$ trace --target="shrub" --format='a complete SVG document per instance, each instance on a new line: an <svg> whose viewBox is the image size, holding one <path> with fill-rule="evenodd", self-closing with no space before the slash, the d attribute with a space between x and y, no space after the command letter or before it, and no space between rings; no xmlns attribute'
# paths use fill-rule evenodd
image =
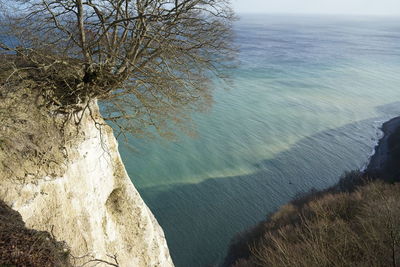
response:
<svg viewBox="0 0 400 267"><path fill-rule="evenodd" d="M0 266L29 266L52 267L70 266L69 255L69 251L64 242L58 242L47 232L38 231L26 228L19 213L8 207L4 202L0 200Z"/></svg>
<svg viewBox="0 0 400 267"><path fill-rule="evenodd" d="M367 266L397 266L400 260L400 184L391 185L380 182L374 182L358 188L353 192L335 193L327 193L323 196L310 201L301 206L291 204L284 207L260 225L262 232L257 238L247 242L249 256L238 260L232 266L238 267L243 266Z"/></svg>

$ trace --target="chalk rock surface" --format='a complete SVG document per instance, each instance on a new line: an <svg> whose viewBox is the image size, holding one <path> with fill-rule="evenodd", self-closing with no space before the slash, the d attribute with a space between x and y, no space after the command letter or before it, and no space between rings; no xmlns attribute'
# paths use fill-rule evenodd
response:
<svg viewBox="0 0 400 267"><path fill-rule="evenodd" d="M128 176L119 154L117 142L110 127L104 124L99 114L97 103L93 103L90 112L86 110L83 114L78 137L65 147L68 158L65 164L63 174L55 177L51 175L29 182L25 182L0 179L0 198L21 214L28 228L52 232L57 240L65 240L71 249L71 253L75 258L75 264L79 265L94 259L115 263L115 259L108 256L116 256L119 266L139 267L144 266L160 266L164 267L173 266L163 231L149 209L144 202ZM98 262L90 262L84 266L108 266Z"/></svg>

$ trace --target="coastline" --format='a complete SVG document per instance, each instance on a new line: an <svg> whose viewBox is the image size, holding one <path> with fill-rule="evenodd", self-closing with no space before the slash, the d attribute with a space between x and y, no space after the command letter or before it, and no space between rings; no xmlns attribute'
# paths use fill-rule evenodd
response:
<svg viewBox="0 0 400 267"><path fill-rule="evenodd" d="M372 177L381 176L380 179L398 179L396 171L394 167L399 163L396 157L400 150L400 146L396 144L400 137L400 116L392 119L384 123L381 128L383 136L375 147L374 153L370 159L364 172L367 175Z"/></svg>
<svg viewBox="0 0 400 267"><path fill-rule="evenodd" d="M280 208L277 212L269 214L266 219L253 227L236 235L231 241L229 248L222 265L224 267L231 267L239 260L246 262L253 253L248 249L250 244L257 242L265 233L265 226L273 220L271 216L277 216L281 213L288 213L288 207L293 207L300 209L311 201L316 201L328 195L334 195L346 192L351 194L356 189L369 184L376 180L382 180L388 182L396 182L400 181L400 115L383 123L380 129L383 134L374 149L374 152L370 158L364 170L357 171L346 173L337 184L329 188L323 190L310 192L297 198L291 200L287 205Z"/></svg>

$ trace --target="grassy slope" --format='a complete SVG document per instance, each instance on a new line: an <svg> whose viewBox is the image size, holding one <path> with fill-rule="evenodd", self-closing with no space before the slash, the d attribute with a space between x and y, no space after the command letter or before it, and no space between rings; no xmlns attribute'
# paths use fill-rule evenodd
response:
<svg viewBox="0 0 400 267"><path fill-rule="evenodd" d="M69 262L69 252L64 242L58 242L47 232L38 231L26 228L20 214L7 206L4 202L0 200L0 266L36 266L40 267L65 266L71 266Z"/></svg>
<svg viewBox="0 0 400 267"><path fill-rule="evenodd" d="M380 146L387 146L384 163L380 169L369 170L365 173L353 172L344 176L336 186L323 191L313 192L282 207L275 213L268 216L266 220L247 232L239 234L232 242L224 266L244 267L259 266L400 266L400 182L400 126L396 127Z"/></svg>
<svg viewBox="0 0 400 267"><path fill-rule="evenodd" d="M241 252L244 258L235 260L235 264L230 264L235 267L260 266L394 266L393 262L400 263L400 184L388 184L381 182L374 182L360 187L353 192L337 193L328 193L302 204L291 203L283 207L266 221L257 226L253 232L242 240L246 240L241 247L237 246L236 250L245 249Z"/></svg>

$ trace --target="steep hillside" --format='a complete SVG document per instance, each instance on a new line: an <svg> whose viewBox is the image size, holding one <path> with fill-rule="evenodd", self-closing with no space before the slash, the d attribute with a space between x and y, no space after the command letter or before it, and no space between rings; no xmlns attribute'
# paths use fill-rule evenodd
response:
<svg viewBox="0 0 400 267"><path fill-rule="evenodd" d="M54 112L48 107L40 105L40 100L32 92L1 87L0 118L1 122L0 133L0 199L20 213L27 226L33 229L54 233L55 239L65 241L70 248L73 264L78 265L94 260L100 260L84 266L106 266L106 262L121 266L173 266L163 231L133 185L127 174L118 152L118 147L111 128L103 122L96 102L91 102L86 109L72 117Z"/></svg>
<svg viewBox="0 0 400 267"><path fill-rule="evenodd" d="M400 162L400 117L383 124L384 137L380 141L368 166L364 172L355 171L344 175L337 185L322 191L311 192L282 207L276 212L267 216L267 219L249 231L239 234L232 242L223 266L245 267L264 266L397 266L400 262L400 182L399 170Z"/></svg>
<svg viewBox="0 0 400 267"><path fill-rule="evenodd" d="M24 223L20 214L9 207L2 201L0 201L0 266L37 266L50 267L55 266L66 267L71 266L69 259L69 250L67 246L64 242L57 242L48 232L38 231L26 228Z"/></svg>
<svg viewBox="0 0 400 267"><path fill-rule="evenodd" d="M231 253L242 256L226 264L230 266L240 267L261 266L397 266L400 260L400 184L386 184L382 182L374 182L360 187L351 193L327 193L315 198L291 203L283 207L254 229L250 233L244 234L239 241L231 247Z"/></svg>

